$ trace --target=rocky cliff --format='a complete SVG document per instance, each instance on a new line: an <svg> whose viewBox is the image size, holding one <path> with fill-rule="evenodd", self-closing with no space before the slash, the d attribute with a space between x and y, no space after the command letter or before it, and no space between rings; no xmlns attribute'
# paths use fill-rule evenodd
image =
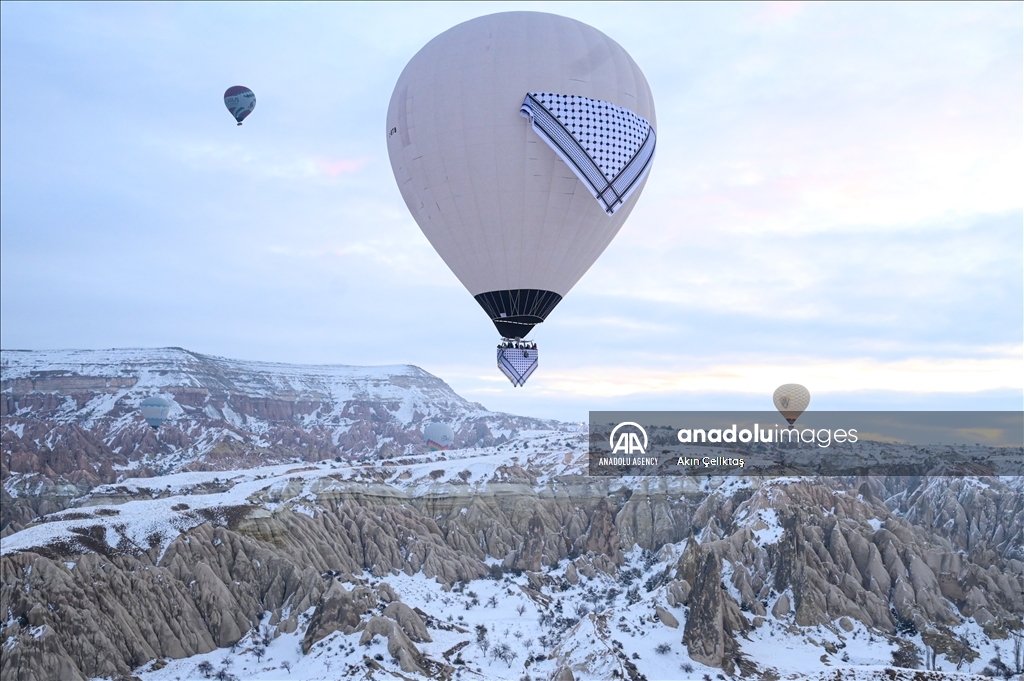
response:
<svg viewBox="0 0 1024 681"><path fill-rule="evenodd" d="M2 451L0 474L4 480L0 533L19 528L39 516L64 508L71 500L98 485L126 477L153 476L181 470L231 470L284 461L371 461L424 452L422 427L431 420L441 420L456 429L456 447L485 446L502 442L519 429L541 427L541 421L491 412L460 397L441 380L416 367L301 366L229 360L172 348L149 350L63 351L3 351L0 356L0 404ZM174 401L170 419L155 433L145 425L138 410L142 399L159 394Z"/></svg>

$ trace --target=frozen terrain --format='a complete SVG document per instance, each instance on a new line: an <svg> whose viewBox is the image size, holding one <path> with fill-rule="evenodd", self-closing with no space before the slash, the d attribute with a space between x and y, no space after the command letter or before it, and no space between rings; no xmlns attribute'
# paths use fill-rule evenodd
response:
<svg viewBox="0 0 1024 681"><path fill-rule="evenodd" d="M1021 478L919 476L912 478L745 477L599 478L588 476L587 435L579 426L497 414L457 397L441 380L415 368L302 367L221 360L170 348L162 351L3 352L3 521L0 539L1 679L416 679L919 679L964 678L982 673L1010 678L1024 669L1024 485ZM141 422L136 405L154 392L172 397L179 408L156 434ZM433 418L455 424L456 449L431 453L422 444L421 426Z"/></svg>

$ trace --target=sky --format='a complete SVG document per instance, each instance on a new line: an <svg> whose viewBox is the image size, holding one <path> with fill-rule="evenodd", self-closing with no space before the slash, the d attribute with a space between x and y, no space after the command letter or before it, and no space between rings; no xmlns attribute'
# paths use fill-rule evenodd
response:
<svg viewBox="0 0 1024 681"><path fill-rule="evenodd" d="M496 410L583 422L591 409L771 409L771 392L781 383L800 382L811 390L811 409L1022 409L1024 400L1024 8L1021 3L704 3L60 4L0 3L0 346L5 349L175 347L231 358L315 364L415 364L443 378L464 397ZM495 366L495 328L422 235L396 188L386 150L385 113L395 82L408 60L431 38L464 20L513 8L553 12L588 23L621 43L643 70L655 95L659 148L645 191L617 238L532 337L540 346L540 367L524 388L513 388ZM258 107L240 128L223 106L223 91L238 83L254 89Z"/></svg>

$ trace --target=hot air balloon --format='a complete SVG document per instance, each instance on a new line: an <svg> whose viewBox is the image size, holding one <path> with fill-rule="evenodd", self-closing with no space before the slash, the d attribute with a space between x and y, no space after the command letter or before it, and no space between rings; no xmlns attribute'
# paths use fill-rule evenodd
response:
<svg viewBox="0 0 1024 681"><path fill-rule="evenodd" d="M423 430L424 440L430 451L438 451L450 449L454 442L454 431L449 425L441 423L431 422Z"/></svg>
<svg viewBox="0 0 1024 681"><path fill-rule="evenodd" d="M147 424L151 426L156 431L162 423L167 420L172 403L166 399L156 396L151 396L142 401L141 406L141 413Z"/></svg>
<svg viewBox="0 0 1024 681"><path fill-rule="evenodd" d="M773 394L773 402L778 410L788 422L791 429L797 419L808 407L810 400L810 393L804 386L797 384L785 384L777 388Z"/></svg>
<svg viewBox="0 0 1024 681"><path fill-rule="evenodd" d="M543 322L611 242L636 204L651 166L656 144L654 102L644 74L625 50L602 32L572 19L538 12L508 12L481 17L462 23L433 39L412 58L398 79L388 108L386 138L394 176L408 208L432 246L483 309L503 339L497 350L498 367L518 387L537 369L537 344L524 340L534 326Z"/></svg>
<svg viewBox="0 0 1024 681"><path fill-rule="evenodd" d="M255 96L252 90L244 86L238 86L236 85L228 88L225 92L224 97L224 103L228 110L237 122L238 127L242 125L242 121L254 110L256 103Z"/></svg>

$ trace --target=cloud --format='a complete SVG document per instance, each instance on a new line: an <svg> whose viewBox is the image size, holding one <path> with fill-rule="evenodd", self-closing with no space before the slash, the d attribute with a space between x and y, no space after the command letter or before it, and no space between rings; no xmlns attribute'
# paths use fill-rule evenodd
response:
<svg viewBox="0 0 1024 681"><path fill-rule="evenodd" d="M343 176L357 174L373 160L367 156L352 158L327 158L298 154L294 150L276 148L251 142L225 143L218 141L184 140L161 139L151 141L152 146L158 148L164 155L173 158L197 171L220 173L231 173L268 179L331 181Z"/></svg>
<svg viewBox="0 0 1024 681"><path fill-rule="evenodd" d="M757 10L753 13L751 18L753 23L757 24L772 25L791 19L800 15L804 12L806 6L805 2L789 1L771 1L760 4Z"/></svg>
<svg viewBox="0 0 1024 681"><path fill-rule="evenodd" d="M334 177L344 174L349 174L357 172L363 168L370 160L367 156L355 159L316 159L315 164L320 172L329 176Z"/></svg>
<svg viewBox="0 0 1024 681"><path fill-rule="evenodd" d="M596 320L608 316L603 308L613 304L618 316L628 315L633 300L633 317L661 315L660 321L679 326L706 313L744 316L753 328L765 329L764 323L783 320L830 329L833 336L870 332L877 337L931 326L931 342L942 342L949 318L981 318L995 315L1000 320L1022 322L1020 307L1024 305L1021 212L921 224L917 229L784 235L716 233L690 227L682 218L671 214L644 214L635 225L630 225L569 296L592 298L596 314L584 315ZM658 234L650 244L644 237L657 229ZM664 232L674 232L674 243L664 238ZM997 327L989 320L989 333ZM787 327L801 333L804 327Z"/></svg>

